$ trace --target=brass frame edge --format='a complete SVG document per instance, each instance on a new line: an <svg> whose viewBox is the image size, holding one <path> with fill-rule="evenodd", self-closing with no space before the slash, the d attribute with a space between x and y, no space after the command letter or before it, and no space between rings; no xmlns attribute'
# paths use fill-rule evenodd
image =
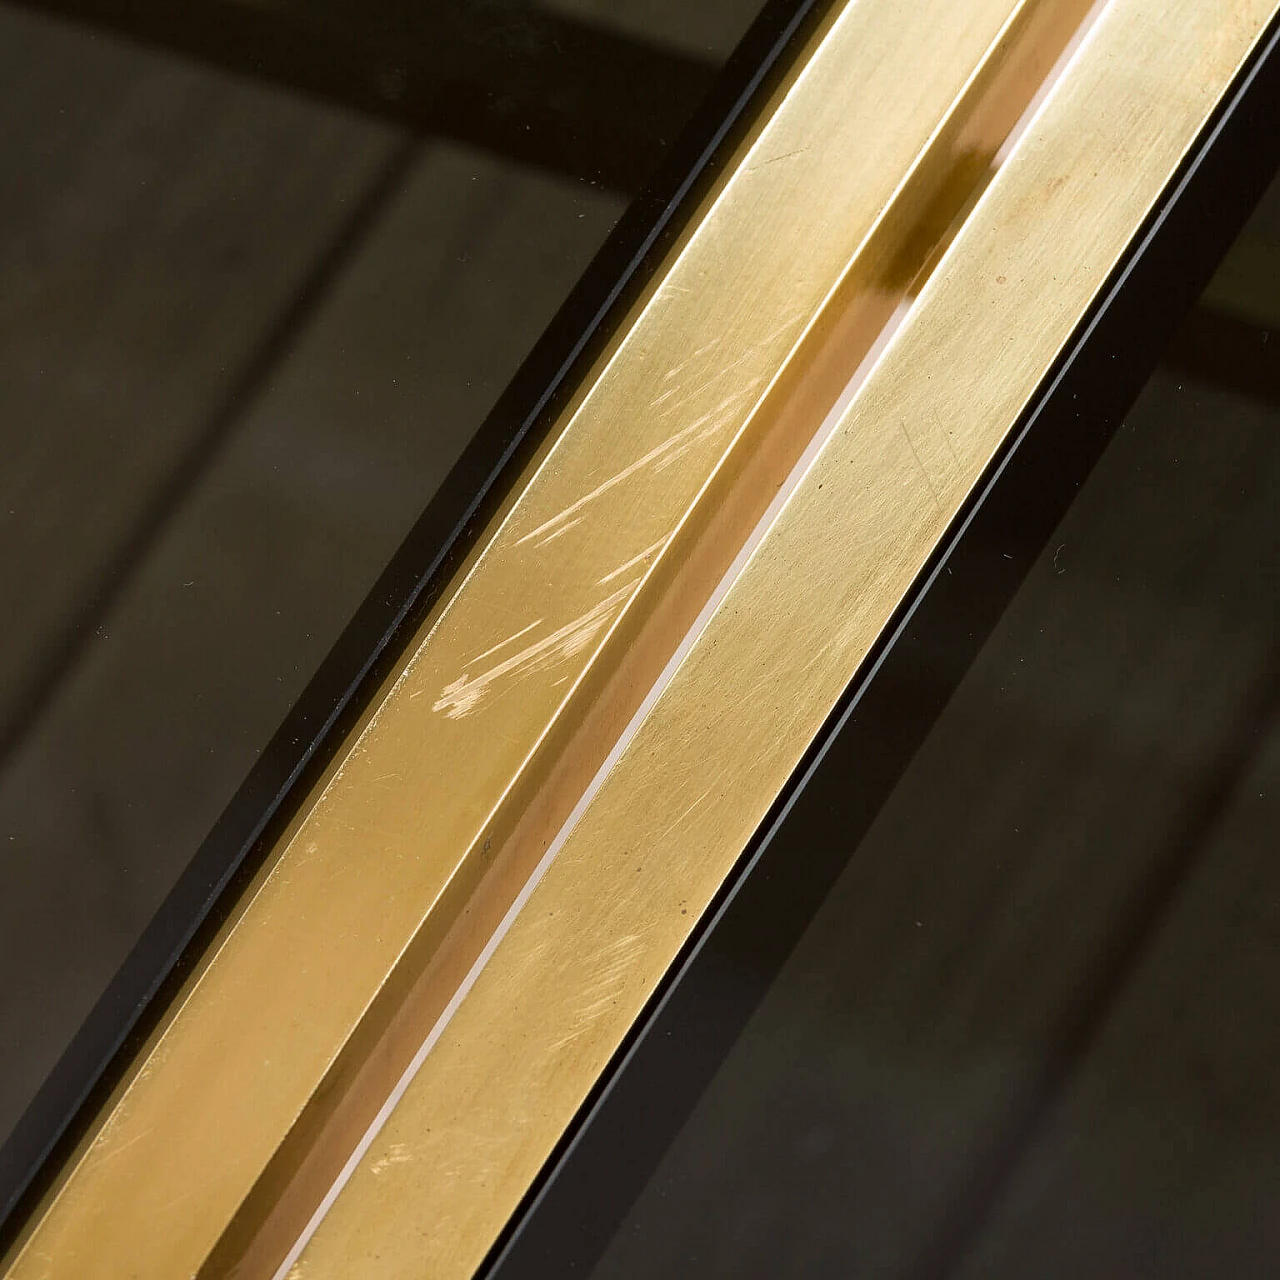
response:
<svg viewBox="0 0 1280 1280"><path fill-rule="evenodd" d="M995 454L1278 9L1273 0L1111 0L822 448L574 827L289 1274L291 1280L471 1274L480 1263L878 635Z"/></svg>

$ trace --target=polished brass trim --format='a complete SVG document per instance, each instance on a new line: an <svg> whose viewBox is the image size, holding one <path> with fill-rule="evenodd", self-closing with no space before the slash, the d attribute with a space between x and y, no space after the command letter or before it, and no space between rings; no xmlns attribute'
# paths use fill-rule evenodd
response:
<svg viewBox="0 0 1280 1280"><path fill-rule="evenodd" d="M1034 393L1276 10L1276 0L1111 0L786 502L536 884L289 1274L293 1280L470 1275L494 1240L862 660Z"/></svg>
<svg viewBox="0 0 1280 1280"><path fill-rule="evenodd" d="M991 156L1086 8L1083 0L851 0L817 32L478 548L204 960L11 1254L8 1276L257 1274L283 1254L480 949L808 440L839 383L910 288L954 209L982 185Z"/></svg>

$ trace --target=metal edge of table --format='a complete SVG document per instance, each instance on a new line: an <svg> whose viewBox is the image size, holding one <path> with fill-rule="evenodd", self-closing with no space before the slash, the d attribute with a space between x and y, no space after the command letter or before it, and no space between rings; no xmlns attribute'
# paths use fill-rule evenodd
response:
<svg viewBox="0 0 1280 1280"><path fill-rule="evenodd" d="M994 458L1276 12L1275 0L1111 0L809 468L628 743L458 1005L289 1273L292 1280L337 1276L468 1275L481 1263L866 655Z"/></svg>
<svg viewBox="0 0 1280 1280"><path fill-rule="evenodd" d="M5 1275L212 1274L240 1266L284 1199L283 1236L383 1099L419 1026L442 1002L485 935L483 913L467 920L481 882L500 906L536 861L708 593L796 443L762 408L811 349L834 292L866 313L843 349L865 342L901 295L902 252L961 161L1009 127L1010 83L1033 83L1086 7L1075 0L929 0L906 11L892 0L854 0L820 27L575 399L293 823L11 1250ZM757 454L770 466L744 483ZM463 937L442 960L442 940Z"/></svg>
<svg viewBox="0 0 1280 1280"><path fill-rule="evenodd" d="M1163 364L1252 394L1260 382L1236 363L1204 365L1201 347L1205 294L1280 169L1280 136L1269 127L1280 112L1280 21L1274 20L1018 421L1007 441L869 653L725 881L495 1242L478 1274L498 1280L590 1271L648 1216L637 1199L668 1183L673 1144L688 1151L686 1130L721 1088L721 1069L742 1062L740 1036L753 1036L810 934L857 863L874 876L880 860L867 852L917 753L928 745L1045 555L1062 551L1056 532L1125 430L1150 379ZM985 1223L1010 1167L1064 1090L1076 1056L1070 1047L1059 1061L1044 1060L1029 1089L1000 1089L1001 1120L967 1111L971 1125L948 1126L947 1142L974 1139L973 1163L940 1176L958 1175L957 1194L939 1217L927 1193L881 1226L921 1263L917 1275L945 1275ZM1058 1044L1079 1045L1114 989L1104 986L1068 1016ZM932 946L909 934L899 957L907 969ZM1158 890L1141 915L1153 929L1165 898ZM851 1221L876 1222L876 1210L858 1197ZM1108 967L1108 977L1120 984L1129 972L1122 959ZM891 903L884 908L911 930L919 913L897 914ZM1177 877L1165 863L1160 884L1169 887ZM876 992L886 974L864 972ZM861 982L853 999L876 997ZM1253 741L1247 724L1236 742Z"/></svg>

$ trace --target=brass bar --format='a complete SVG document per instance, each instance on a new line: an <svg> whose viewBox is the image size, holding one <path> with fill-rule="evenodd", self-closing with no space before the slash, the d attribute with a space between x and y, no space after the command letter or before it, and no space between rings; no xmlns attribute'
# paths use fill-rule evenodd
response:
<svg viewBox="0 0 1280 1280"><path fill-rule="evenodd" d="M819 30L470 561L295 823L15 1247L7 1276L254 1274L283 1254L516 890L568 813L817 423L778 390L801 382L811 396L822 361L837 370L867 347L927 253L937 212L980 181L991 153L1082 14L1085 0L853 0Z"/></svg>
<svg viewBox="0 0 1280 1280"><path fill-rule="evenodd" d="M291 1280L469 1276L489 1248L911 583L1018 418L1278 7L1275 0L1111 0L986 192L830 435L536 885L288 1274Z"/></svg>
<svg viewBox="0 0 1280 1280"><path fill-rule="evenodd" d="M1062 48L1077 35L1087 0L1019 3L942 120L886 210L852 258L714 470L696 504L666 542L609 640L614 652L595 668L607 677L590 696L590 709L568 737L532 775L540 786L420 974L402 992L377 1041L341 1100L307 1131L301 1157L276 1162L281 1172L265 1215L251 1196L201 1271L209 1276L267 1274L287 1252L423 1040L423 1032L447 1005L574 802L758 521L790 470L888 319L937 260L955 210L974 198L989 175L991 161Z"/></svg>

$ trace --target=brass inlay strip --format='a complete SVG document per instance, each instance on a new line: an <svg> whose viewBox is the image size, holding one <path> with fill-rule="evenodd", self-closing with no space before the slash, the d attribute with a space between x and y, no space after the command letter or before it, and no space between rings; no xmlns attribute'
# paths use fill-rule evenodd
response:
<svg viewBox="0 0 1280 1280"><path fill-rule="evenodd" d="M226 928L13 1252L9 1276L169 1276L260 1269L284 1251L373 1114L498 915L566 815L821 417L823 371L848 369L902 296L952 207L980 180L990 156L1083 12L1084 0L852 0L819 31L465 570Z"/></svg>
<svg viewBox="0 0 1280 1280"><path fill-rule="evenodd" d="M828 439L593 798L290 1273L297 1280L466 1276L479 1263L927 558L1038 386L1275 11L1277 0L1111 0Z"/></svg>

